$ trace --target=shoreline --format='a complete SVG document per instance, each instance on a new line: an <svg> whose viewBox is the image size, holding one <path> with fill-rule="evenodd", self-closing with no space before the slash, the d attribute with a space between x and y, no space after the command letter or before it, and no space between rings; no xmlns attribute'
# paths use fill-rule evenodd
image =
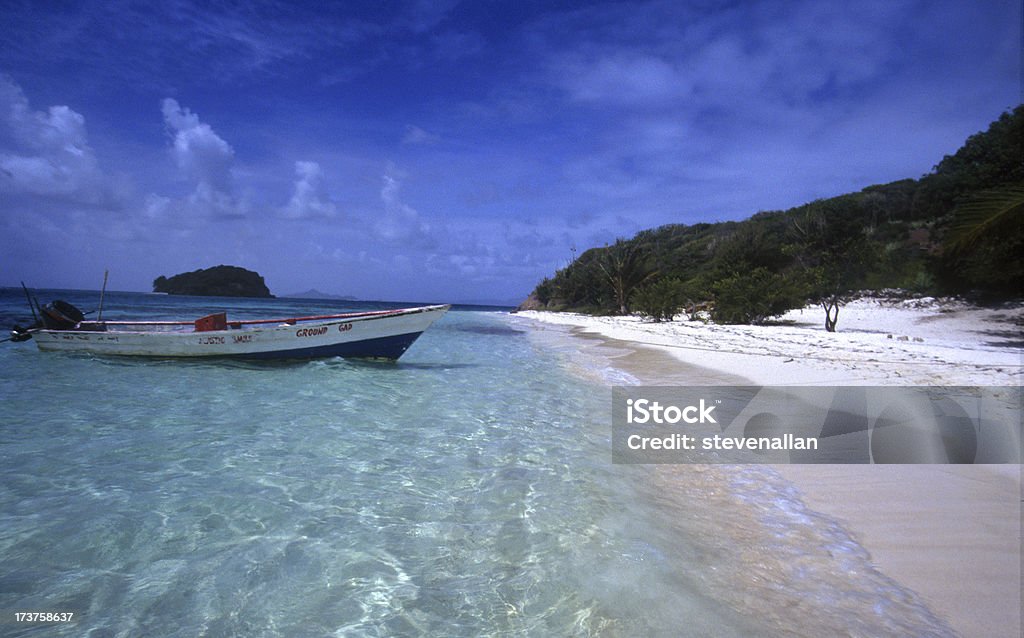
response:
<svg viewBox="0 0 1024 638"><path fill-rule="evenodd" d="M892 305L872 299L853 302L840 315L839 332L830 334L813 325L821 311L793 311L771 326L720 326L695 322L650 323L633 317L600 317L531 311L518 314L534 323L561 326L571 337L588 341L589 348L608 349L611 365L643 385L1020 385L1022 357L1020 330L1024 309L994 310L916 301ZM1022 627L1021 465L772 465L772 469L795 487L806 506L839 522L870 555L874 567L917 594L962 636L1020 635Z"/></svg>

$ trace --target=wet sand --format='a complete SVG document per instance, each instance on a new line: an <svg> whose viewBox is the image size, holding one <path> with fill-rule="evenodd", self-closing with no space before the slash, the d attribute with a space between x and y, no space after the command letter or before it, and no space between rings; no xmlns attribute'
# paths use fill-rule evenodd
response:
<svg viewBox="0 0 1024 638"><path fill-rule="evenodd" d="M1021 470L1019 465L787 465L774 468L798 487L806 505L838 520L871 555L873 563L887 575L918 593L935 613L944 618L964 637L1020 636L1022 624L1021 554Z"/></svg>

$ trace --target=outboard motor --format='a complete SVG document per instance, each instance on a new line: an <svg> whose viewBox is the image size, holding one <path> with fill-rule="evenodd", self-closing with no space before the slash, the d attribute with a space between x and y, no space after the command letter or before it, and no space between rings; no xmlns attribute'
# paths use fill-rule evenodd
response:
<svg viewBox="0 0 1024 638"><path fill-rule="evenodd" d="M9 340L13 342L21 342L26 341L32 338L32 330L40 325L36 324L28 328L23 327L19 325L16 325L12 328Z"/></svg>
<svg viewBox="0 0 1024 638"><path fill-rule="evenodd" d="M80 322L84 320L84 315L78 308L67 302L62 300L56 300L41 307L42 321L44 328L52 330L70 330L75 328Z"/></svg>

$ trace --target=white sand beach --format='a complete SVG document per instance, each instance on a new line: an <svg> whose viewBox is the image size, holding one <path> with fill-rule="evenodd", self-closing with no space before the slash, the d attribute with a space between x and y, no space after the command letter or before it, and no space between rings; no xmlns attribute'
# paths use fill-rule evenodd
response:
<svg viewBox="0 0 1024 638"><path fill-rule="evenodd" d="M755 384L763 385L941 385L1019 386L1024 362L1024 307L982 308L955 301L859 299L841 308L837 333L827 333L823 326L823 311L815 306L791 312L766 326L723 326L677 318L675 322L655 323L636 317L593 317L575 314L528 311L518 315L540 322L570 327L577 336L608 339L615 365L637 383L671 385ZM837 520L865 547L877 569L919 594L929 607L964 637L1020 636L1022 627L1021 466L888 465L779 465L774 468L798 488L806 505Z"/></svg>
<svg viewBox="0 0 1024 638"><path fill-rule="evenodd" d="M823 328L824 312L816 306L789 312L768 326L719 325L677 317L674 322L656 323L637 317L593 317L579 314L524 311L519 316L577 328L583 332L659 348L682 362L738 376L756 385L1019 385L1024 357L1024 337L1021 332L1024 308L984 309L962 303L933 300L886 301L875 299L859 299L841 308L837 332L829 334Z"/></svg>

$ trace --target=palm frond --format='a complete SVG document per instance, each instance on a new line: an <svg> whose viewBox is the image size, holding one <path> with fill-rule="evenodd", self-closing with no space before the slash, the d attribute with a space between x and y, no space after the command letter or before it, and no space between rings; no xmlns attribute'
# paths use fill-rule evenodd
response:
<svg viewBox="0 0 1024 638"><path fill-rule="evenodd" d="M954 221L949 231L948 240L951 247L961 249L970 247L983 237L997 234L1005 230L1015 223L1020 223L1024 214L1024 184L1014 184L980 192L970 199L958 205L954 210Z"/></svg>

